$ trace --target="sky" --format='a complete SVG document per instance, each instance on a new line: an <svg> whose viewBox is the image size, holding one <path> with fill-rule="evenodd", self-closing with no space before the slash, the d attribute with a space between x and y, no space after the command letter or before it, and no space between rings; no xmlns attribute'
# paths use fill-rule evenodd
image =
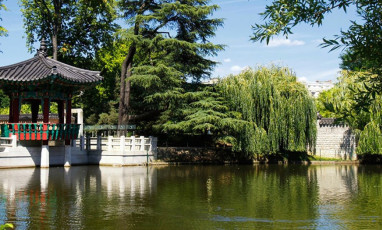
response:
<svg viewBox="0 0 382 230"><path fill-rule="evenodd" d="M320 48L319 45L322 41L322 38L332 38L334 34L339 34L341 30L346 30L350 24L349 20L354 20L354 12L350 11L346 14L341 11L337 10L326 17L321 27L312 27L308 25L300 25L293 29L294 33L287 39L281 37L277 37L270 41L268 45L264 43L255 43L250 41L250 37L253 32L251 26L257 23L262 23L262 17L258 14L264 11L266 4L270 4L271 0L212 0L212 3L220 5L220 9L214 13L213 17L220 18L224 18L224 26L219 28L216 32L216 36L211 39L212 42L225 45L225 50L221 52L216 56L210 58L220 63L212 73L212 77L223 77L228 75L238 73L247 67L256 67L262 65L269 65L274 64L291 68L299 79L305 81L322 81L331 80L335 81L338 75L340 61L339 56L341 50L330 52L328 48ZM35 52L29 54L26 44L22 16L16 0L7 0L3 3L7 6L8 11L1 11L2 20L0 24L10 31L8 37L0 37L0 66L12 64L25 60L34 56ZM36 49L40 44L35 44Z"/></svg>

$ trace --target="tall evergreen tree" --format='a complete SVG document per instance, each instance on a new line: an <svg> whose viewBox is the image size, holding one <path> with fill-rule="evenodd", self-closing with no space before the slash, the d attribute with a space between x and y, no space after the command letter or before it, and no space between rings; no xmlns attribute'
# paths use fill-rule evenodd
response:
<svg viewBox="0 0 382 230"><path fill-rule="evenodd" d="M132 25L126 34L130 45L129 50L122 64L120 81L119 124L127 124L131 113L131 81L135 81L136 86L150 90L144 100L151 103L155 99L178 95L182 92L181 86L187 78L198 82L202 77L208 77L215 63L206 57L214 54L224 48L220 45L215 45L209 42L209 38L214 36L214 32L218 26L222 25L222 19L214 19L210 18L213 12L218 9L218 5L208 5L210 0L162 0L158 1L150 0L122 0L119 5L125 19ZM142 58L138 63L137 52ZM132 79L133 71L136 76Z"/></svg>

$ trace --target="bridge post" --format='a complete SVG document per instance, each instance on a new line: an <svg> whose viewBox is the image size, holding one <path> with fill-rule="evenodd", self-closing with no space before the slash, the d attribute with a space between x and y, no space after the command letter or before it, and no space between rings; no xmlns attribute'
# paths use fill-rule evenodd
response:
<svg viewBox="0 0 382 230"><path fill-rule="evenodd" d="M125 136L120 136L120 151L123 155L125 152Z"/></svg>
<svg viewBox="0 0 382 230"><path fill-rule="evenodd" d="M42 145L41 154L41 160L40 167L43 168L49 168L49 146L47 145Z"/></svg>
<svg viewBox="0 0 382 230"><path fill-rule="evenodd" d="M113 144L112 146L113 140L113 136L108 136L108 151L112 151L113 149Z"/></svg>
<svg viewBox="0 0 382 230"><path fill-rule="evenodd" d="M11 145L13 148L17 147L17 136L12 134L11 137Z"/></svg>

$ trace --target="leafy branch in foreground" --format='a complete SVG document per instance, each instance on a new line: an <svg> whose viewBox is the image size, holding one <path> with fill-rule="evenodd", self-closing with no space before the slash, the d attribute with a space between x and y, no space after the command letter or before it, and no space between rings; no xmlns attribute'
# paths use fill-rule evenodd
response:
<svg viewBox="0 0 382 230"><path fill-rule="evenodd" d="M0 230L14 229L14 225L10 223L5 223L7 224L0 225Z"/></svg>
<svg viewBox="0 0 382 230"><path fill-rule="evenodd" d="M282 35L286 37L293 33L292 29L299 24L306 23L312 26L321 26L326 15L334 12L334 10L342 10L346 12L350 8L355 8L359 19L351 21L351 26L346 30L341 30L338 35L334 35L333 39L324 38L321 47L328 47L331 51L342 47L346 52L342 67L352 66L358 68L358 70L365 70L379 75L374 81L378 83L375 88L371 89L381 93L382 75L382 54L380 51L382 48L382 41L381 37L382 31L382 5L380 1L376 0L313 0L309 1L305 0L276 0L266 7L265 11L261 14L265 21L261 24L256 24L252 27L254 32L251 39L256 42L257 41L269 43L270 39L278 35Z"/></svg>

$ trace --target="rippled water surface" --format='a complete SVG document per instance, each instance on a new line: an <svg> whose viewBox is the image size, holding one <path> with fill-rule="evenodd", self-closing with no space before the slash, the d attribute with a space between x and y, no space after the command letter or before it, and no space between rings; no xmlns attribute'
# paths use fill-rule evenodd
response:
<svg viewBox="0 0 382 230"><path fill-rule="evenodd" d="M382 166L299 166L259 165L257 166L177 166L155 167L106 167L86 166L66 168L34 169L0 169L0 221L14 223L17 229L382 229Z"/></svg>

